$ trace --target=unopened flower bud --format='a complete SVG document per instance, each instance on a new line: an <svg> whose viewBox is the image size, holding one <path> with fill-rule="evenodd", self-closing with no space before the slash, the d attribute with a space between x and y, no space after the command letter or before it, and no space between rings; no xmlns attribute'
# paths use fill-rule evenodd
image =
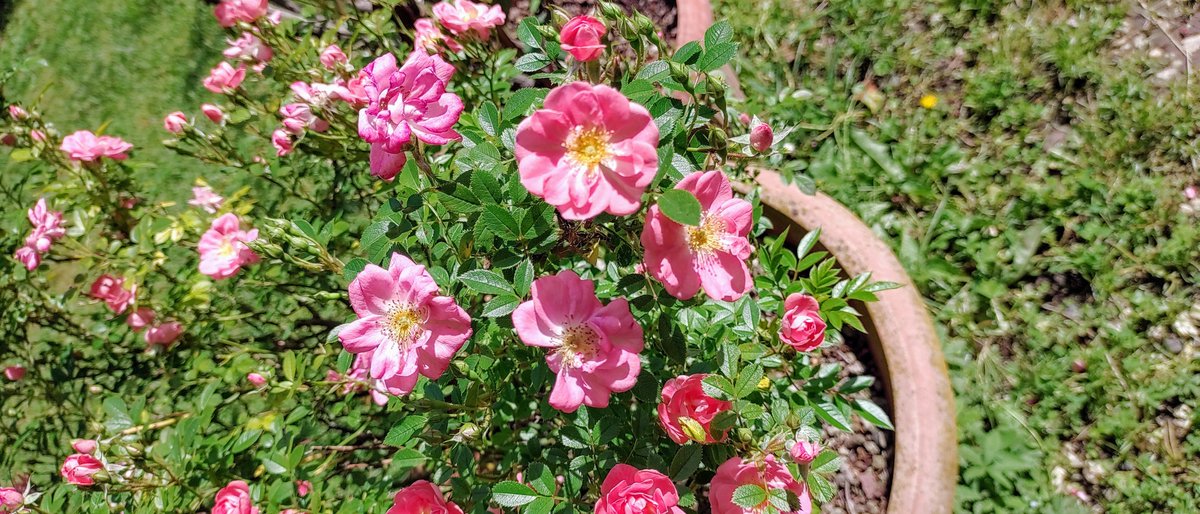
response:
<svg viewBox="0 0 1200 514"><path fill-rule="evenodd" d="M601 1L599 4L599 10L604 17L610 20L619 20L626 17L625 11L619 6L610 2Z"/></svg>
<svg viewBox="0 0 1200 514"><path fill-rule="evenodd" d="M741 442L745 443L749 443L753 442L754 436L753 431L748 428L743 427L736 430L736 439Z"/></svg>
<svg viewBox="0 0 1200 514"><path fill-rule="evenodd" d="M473 423L467 422L459 430L457 436L460 440L471 440L480 434L480 427Z"/></svg>
<svg viewBox="0 0 1200 514"><path fill-rule="evenodd" d="M774 135L772 129L768 124L760 122L751 129L750 138L751 147L757 152L762 153L770 149L773 142Z"/></svg>

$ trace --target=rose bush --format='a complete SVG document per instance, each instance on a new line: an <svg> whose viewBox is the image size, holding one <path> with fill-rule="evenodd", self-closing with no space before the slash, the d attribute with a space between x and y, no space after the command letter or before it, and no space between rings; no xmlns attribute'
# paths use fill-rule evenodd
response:
<svg viewBox="0 0 1200 514"><path fill-rule="evenodd" d="M839 378L839 365L821 360L822 349L841 343L841 329L863 329L851 301L871 301L890 284L841 275L810 233L795 246L766 219L751 184L755 162L779 158L771 149L788 135L732 107L718 70L737 53L728 24L718 23L699 41L671 50L646 17L605 3L583 18L540 12L514 23L499 7L462 0L437 3L419 20L393 16L391 1L366 11L319 3L285 16L262 0L221 0L213 22L228 28L230 48L196 87L211 92L210 102L162 114L164 144L182 157L207 162L212 172L170 194L142 190L136 148L116 135L74 127L66 137L32 104L10 105L0 127L10 160L29 172L4 182L9 201L0 248L14 257L0 264L2 399L0 509L80 513L98 508L130 512L525 512L806 512L832 497L836 455L818 444L823 425L849 431L851 415L890 428L886 414L862 394L871 377Z"/></svg>

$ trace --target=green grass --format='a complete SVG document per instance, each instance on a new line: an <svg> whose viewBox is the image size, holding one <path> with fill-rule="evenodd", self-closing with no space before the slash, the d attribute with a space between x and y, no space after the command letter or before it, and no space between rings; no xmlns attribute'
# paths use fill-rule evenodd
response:
<svg viewBox="0 0 1200 514"><path fill-rule="evenodd" d="M1072 493L1078 488L1109 512L1184 511L1200 496L1195 474L1185 471L1200 454L1200 438L1190 431L1192 402L1200 390L1194 341L1170 326L1196 299L1198 233L1194 217L1179 212L1183 188L1197 179L1196 123L1183 79L1161 86L1147 79L1165 65L1141 51L1116 51L1122 21L1132 13L1125 3L1035 2L1031 8L982 0L935 2L727 0L718 9L736 25L748 59L739 70L751 110L769 112L778 124L804 124L790 142L796 149L781 166L807 170L820 188L850 206L889 240L921 289L942 330L958 401L962 475L958 497L960 512L1067 512L1081 509ZM917 103L926 93L940 97L938 107L926 110ZM867 154L872 141L886 145L886 153ZM868 81L878 87L878 95L863 96ZM890 174L881 164L898 164Z"/></svg>
<svg viewBox="0 0 1200 514"><path fill-rule="evenodd" d="M4 96L27 104L37 100L40 109L64 135L80 129L96 130L107 124L104 132L125 138L136 146L132 162L150 165L143 177L150 189L165 198L180 200L190 194L191 180L205 168L199 162L178 158L159 143L166 137L161 124L166 113L178 110L198 115L200 104L217 98L200 87L200 82L219 59L225 38L211 15L211 7L197 1L126 0L18 0L0 40L0 69L20 68L17 74L5 87Z"/></svg>

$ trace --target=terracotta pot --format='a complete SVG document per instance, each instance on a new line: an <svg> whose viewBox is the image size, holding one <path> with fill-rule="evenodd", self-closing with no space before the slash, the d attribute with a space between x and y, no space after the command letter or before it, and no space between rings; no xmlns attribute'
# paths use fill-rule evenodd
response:
<svg viewBox="0 0 1200 514"><path fill-rule="evenodd" d="M789 235L797 241L807 232L820 227L819 245L832 254L848 275L870 272L874 280L897 282L903 287L878 294L879 301L866 305L864 324L868 332L872 354L887 386L895 432L895 449L887 513L892 514L939 514L952 512L954 492L958 476L957 465L955 408L952 389L940 342L922 297L890 248L864 223L842 204L823 194L807 195L793 185L784 184L779 175L771 170L759 170L757 181L766 213L780 230L791 224ZM704 31L715 21L709 0L677 0L678 22L677 46L689 41L703 41ZM736 75L729 67L723 70L734 94L741 95ZM751 188L743 185L743 193Z"/></svg>

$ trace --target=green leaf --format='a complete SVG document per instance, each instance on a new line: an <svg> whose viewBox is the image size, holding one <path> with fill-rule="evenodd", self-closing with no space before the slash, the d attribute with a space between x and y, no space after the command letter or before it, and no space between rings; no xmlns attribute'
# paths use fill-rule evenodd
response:
<svg viewBox="0 0 1200 514"><path fill-rule="evenodd" d="M511 120L525 116L530 107L535 103L545 98L549 90L542 88L524 88L516 91L508 100L504 107L503 116L504 120Z"/></svg>
<svg viewBox="0 0 1200 514"><path fill-rule="evenodd" d="M664 192L658 199L658 205L662 213L671 219L683 225L696 226L700 224L702 212L701 204L691 192L680 189L671 189Z"/></svg>
<svg viewBox="0 0 1200 514"><path fill-rule="evenodd" d="M696 444L689 444L680 447L672 460L668 471L672 481L677 482L681 482L689 478L698 468L702 460L703 454L703 449L702 445Z"/></svg>
<svg viewBox="0 0 1200 514"><path fill-rule="evenodd" d="M527 258L520 263L515 270L514 275L514 290L519 297L524 297L530 292L531 284L533 280L533 266L530 260Z"/></svg>
<svg viewBox="0 0 1200 514"><path fill-rule="evenodd" d="M508 240L518 240L521 232L518 223L512 214L508 210L501 206L497 205L487 205L484 212L480 217L480 225L496 235Z"/></svg>
<svg viewBox="0 0 1200 514"><path fill-rule="evenodd" d="M459 276L459 280L469 288L479 293L496 295L505 294L511 294L513 291L512 286L499 274L491 270L480 269L466 272Z"/></svg>
<svg viewBox="0 0 1200 514"><path fill-rule="evenodd" d="M845 415L836 405L830 402L824 402L814 405L815 411L820 418L843 431L849 432L851 431L849 419Z"/></svg>
<svg viewBox="0 0 1200 514"><path fill-rule="evenodd" d="M384 440L385 445L396 447L401 447L410 440L413 436L422 431L428 423L428 419L422 415L409 415L404 418L389 431Z"/></svg>
<svg viewBox="0 0 1200 514"><path fill-rule="evenodd" d="M756 484L747 484L739 487L733 492L732 499L733 503L745 509L753 509L767 501L768 497L767 491L761 486Z"/></svg>
<svg viewBox="0 0 1200 514"><path fill-rule="evenodd" d="M733 29L729 22L724 19L715 23L706 30L704 41L705 47L712 47L721 43L727 43L731 41L733 36Z"/></svg>
<svg viewBox="0 0 1200 514"><path fill-rule="evenodd" d="M756 364L742 369L738 376L734 389L735 398L739 399L748 396L756 390L758 383L763 376L763 370L760 365Z"/></svg>
<svg viewBox="0 0 1200 514"><path fill-rule="evenodd" d="M671 59L672 61L685 64L691 64L694 60L703 50L698 42L692 41L685 44L677 50Z"/></svg>
<svg viewBox="0 0 1200 514"><path fill-rule="evenodd" d="M709 47L705 50L704 54L699 60L696 65L701 71L708 72L714 71L729 62L735 56L737 49L737 45L733 43L720 43Z"/></svg>
<svg viewBox="0 0 1200 514"><path fill-rule="evenodd" d="M115 396L111 396L104 399L102 405L105 415L105 420L104 424L106 429L111 432L117 432L133 426L132 418L128 412L128 408L126 404L120 397Z"/></svg>
<svg viewBox="0 0 1200 514"><path fill-rule="evenodd" d="M841 465L841 461L836 452L826 449L821 451L818 455L810 464L810 472L825 474L831 474L837 471Z"/></svg>
<svg viewBox="0 0 1200 514"><path fill-rule="evenodd" d="M720 346L720 362L719 367L722 374L728 377L734 377L738 371L739 360L741 355L741 351L736 344L726 341Z"/></svg>
<svg viewBox="0 0 1200 514"><path fill-rule="evenodd" d="M796 253L798 258L803 259L808 252L815 246L819 239L821 232L820 227L805 234L797 246Z"/></svg>
<svg viewBox="0 0 1200 514"><path fill-rule="evenodd" d="M475 116L481 128L489 135L494 137L497 136L500 124L499 113L497 107L493 104L488 102L479 106L475 113Z"/></svg>
<svg viewBox="0 0 1200 514"><path fill-rule="evenodd" d="M734 398L733 392L734 388L732 383L726 378L718 375L711 375L703 379L702 384L702 388L705 394L716 399L729 400Z"/></svg>
<svg viewBox="0 0 1200 514"><path fill-rule="evenodd" d="M519 507L530 503L538 499L539 495L530 487L514 481L502 481L493 486L492 491L492 500L503 507Z"/></svg>
<svg viewBox="0 0 1200 514"><path fill-rule="evenodd" d="M543 50L544 38L537 28L537 19L534 17L527 17L520 22L517 32L518 39L525 45L527 50Z"/></svg>
<svg viewBox="0 0 1200 514"><path fill-rule="evenodd" d="M853 407L856 412L865 419L875 425L890 430L895 430L888 414L880 407L869 400L861 399L853 400Z"/></svg>
<svg viewBox="0 0 1200 514"><path fill-rule="evenodd" d="M534 72L543 69L553 61L545 53L536 52L521 56L515 63L515 67L524 72Z"/></svg>
<svg viewBox="0 0 1200 514"><path fill-rule="evenodd" d="M865 153L895 180L900 181L905 178L905 172L903 168L891 158L889 151L887 146L872 139L871 136L861 129L853 128L851 131L851 138L860 149Z"/></svg>
<svg viewBox="0 0 1200 514"><path fill-rule="evenodd" d="M402 448L392 455L392 466L398 467L403 469L414 468L423 464L428 459L424 454L416 450L409 448Z"/></svg>
<svg viewBox="0 0 1200 514"><path fill-rule="evenodd" d="M670 67L668 62L659 60L647 63L637 74L635 78L639 80L656 81L664 79L669 75Z"/></svg>
<svg viewBox="0 0 1200 514"><path fill-rule="evenodd" d="M263 459L262 463L263 463L265 469L268 473L275 474L282 474L287 472L287 468L279 463L271 459Z"/></svg>
<svg viewBox="0 0 1200 514"><path fill-rule="evenodd" d="M521 299L510 294L506 294L497 296L489 301L485 304L481 313L484 317L493 318L507 315L514 311L516 307L520 304Z"/></svg>
<svg viewBox="0 0 1200 514"><path fill-rule="evenodd" d="M817 503L826 503L832 499L835 492L834 487L829 481L820 474L810 473L807 481L809 489Z"/></svg>
<svg viewBox="0 0 1200 514"><path fill-rule="evenodd" d="M867 388L873 385L875 379L871 376L856 376L846 381L840 386L839 391L844 394L850 394Z"/></svg>
<svg viewBox="0 0 1200 514"><path fill-rule="evenodd" d="M540 494L544 496L552 496L556 485L554 474L550 470L545 464L538 462L534 462L528 469L525 474L525 480Z"/></svg>
<svg viewBox="0 0 1200 514"><path fill-rule="evenodd" d="M523 514L548 514L554 509L554 500L550 497L540 497L527 505L523 511Z"/></svg>

